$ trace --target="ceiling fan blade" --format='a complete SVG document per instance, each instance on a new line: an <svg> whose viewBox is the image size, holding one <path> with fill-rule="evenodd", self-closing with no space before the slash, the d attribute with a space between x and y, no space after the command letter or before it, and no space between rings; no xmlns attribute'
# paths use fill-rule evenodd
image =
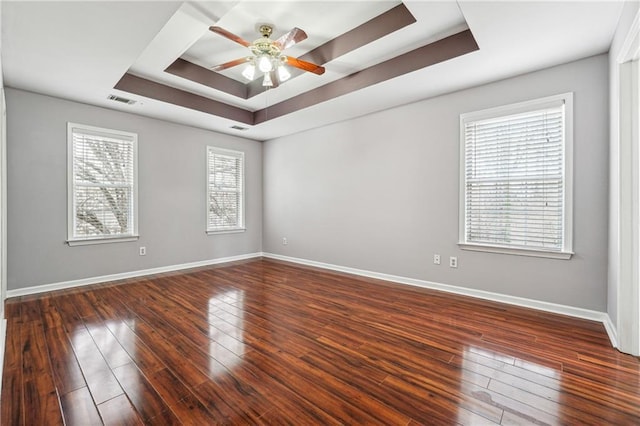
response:
<svg viewBox="0 0 640 426"><path fill-rule="evenodd" d="M214 71L220 71L240 65L249 61L249 58L245 57L234 60L212 67L210 68Z"/></svg>
<svg viewBox="0 0 640 426"><path fill-rule="evenodd" d="M246 47L250 47L251 43L236 35L220 27L216 26L210 26L209 30L235 42L240 44Z"/></svg>
<svg viewBox="0 0 640 426"><path fill-rule="evenodd" d="M321 66L289 56L286 56L286 62L287 64L300 69L317 74L317 75L321 75L325 72L325 68Z"/></svg>
<svg viewBox="0 0 640 426"><path fill-rule="evenodd" d="M307 38L307 34L302 30L296 27L287 33L282 36L275 41L276 46L277 46L282 50L286 49Z"/></svg>

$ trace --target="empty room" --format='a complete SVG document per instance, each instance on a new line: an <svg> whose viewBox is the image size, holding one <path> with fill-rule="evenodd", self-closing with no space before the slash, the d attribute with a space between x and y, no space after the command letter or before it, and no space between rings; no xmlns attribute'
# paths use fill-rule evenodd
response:
<svg viewBox="0 0 640 426"><path fill-rule="evenodd" d="M18 425L640 425L640 1L312 1L1 1L0 15L0 425Z"/></svg>

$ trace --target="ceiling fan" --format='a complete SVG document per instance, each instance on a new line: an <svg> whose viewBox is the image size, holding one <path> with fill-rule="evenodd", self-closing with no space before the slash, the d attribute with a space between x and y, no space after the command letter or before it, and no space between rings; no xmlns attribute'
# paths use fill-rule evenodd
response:
<svg viewBox="0 0 640 426"><path fill-rule="evenodd" d="M319 75L325 73L325 68L321 66L293 57L282 54L282 51L307 38L307 34L299 28L294 28L274 41L270 39L273 29L272 25L260 25L258 29L262 37L251 43L236 35L218 26L212 26L208 28L213 32L244 46L250 49L251 55L221 64L210 68L215 71L219 71L247 63L247 67L243 70L242 75L251 81L255 78L256 68L264 75L262 86L267 87L273 87L289 79L291 75L284 65L288 65Z"/></svg>

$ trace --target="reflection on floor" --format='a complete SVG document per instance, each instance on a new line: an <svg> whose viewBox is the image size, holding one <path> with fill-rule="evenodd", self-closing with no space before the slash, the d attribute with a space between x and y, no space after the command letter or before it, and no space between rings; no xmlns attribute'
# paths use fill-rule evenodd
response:
<svg viewBox="0 0 640 426"><path fill-rule="evenodd" d="M640 360L612 349L601 324L531 310L269 260L260 259L8 300L7 304L8 328L0 412L2 425L179 424L376 424L399 425L438 424L640 424Z"/></svg>
<svg viewBox="0 0 640 426"><path fill-rule="evenodd" d="M220 364L224 365L232 369L235 362L240 361L245 352L245 346L243 337L244 321L244 290L230 289L209 299L208 309L209 339L210 374L218 370ZM219 320L223 317L223 321Z"/></svg>

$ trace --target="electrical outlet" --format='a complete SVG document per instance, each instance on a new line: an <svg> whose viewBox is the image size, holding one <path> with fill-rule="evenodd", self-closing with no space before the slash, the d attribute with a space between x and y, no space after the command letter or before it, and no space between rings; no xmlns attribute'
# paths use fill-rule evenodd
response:
<svg viewBox="0 0 640 426"><path fill-rule="evenodd" d="M288 245L288 241L286 237L283 237L282 240L282 245Z"/></svg>
<svg viewBox="0 0 640 426"><path fill-rule="evenodd" d="M457 268L458 266L458 264L457 257L455 257L451 256L449 260L449 266L452 268Z"/></svg>
<svg viewBox="0 0 640 426"><path fill-rule="evenodd" d="M441 258L439 254L434 254L433 257L433 263L437 265L440 265L441 263Z"/></svg>
<svg viewBox="0 0 640 426"><path fill-rule="evenodd" d="M145 256L146 254L146 247L142 246L143 247L139 247L139 255L141 256Z"/></svg>

